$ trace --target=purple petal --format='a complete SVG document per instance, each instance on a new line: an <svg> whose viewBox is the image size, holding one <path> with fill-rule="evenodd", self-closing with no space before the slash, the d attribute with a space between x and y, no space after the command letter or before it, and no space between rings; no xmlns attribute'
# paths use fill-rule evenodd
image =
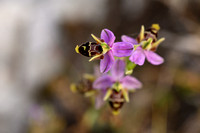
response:
<svg viewBox="0 0 200 133"><path fill-rule="evenodd" d="M112 48L113 54L114 56L121 57L130 56L133 50L133 45L131 43L127 42L117 42L115 43L114 43Z"/></svg>
<svg viewBox="0 0 200 133"><path fill-rule="evenodd" d="M113 32L107 29L103 29L101 33L101 39L103 39L111 48L114 42L116 37L114 36Z"/></svg>
<svg viewBox="0 0 200 133"><path fill-rule="evenodd" d="M100 77L94 81L93 86L94 89L103 89L111 87L113 83L113 80L111 76L107 75L104 75Z"/></svg>
<svg viewBox="0 0 200 133"><path fill-rule="evenodd" d="M103 89L103 91L102 89L96 97L95 102L95 108L98 109L102 106L104 105L105 101L103 100L106 93L106 89Z"/></svg>
<svg viewBox="0 0 200 133"><path fill-rule="evenodd" d="M139 43L133 38L125 35L122 35L121 38L122 41L125 42L129 42L133 44L134 45Z"/></svg>
<svg viewBox="0 0 200 133"><path fill-rule="evenodd" d="M100 71L101 73L105 73L109 71L111 68L114 62L114 57L112 51L108 51L104 56L104 60L103 58L100 62Z"/></svg>
<svg viewBox="0 0 200 133"><path fill-rule="evenodd" d="M96 64L94 67L94 75L95 77L99 77L103 74L101 73L100 73L99 69L100 69L99 65L97 66Z"/></svg>
<svg viewBox="0 0 200 133"><path fill-rule="evenodd" d="M159 65L163 63L164 61L164 59L160 56L154 52L152 51L147 51L146 49L145 54L146 56L148 61L152 64L155 65Z"/></svg>
<svg viewBox="0 0 200 133"><path fill-rule="evenodd" d="M140 66L144 64L145 58L145 54L142 48L138 47L132 54L129 59L131 61L135 63L136 64L140 65Z"/></svg>
<svg viewBox="0 0 200 133"><path fill-rule="evenodd" d="M121 81L123 87L130 90L133 89L137 89L142 87L142 83L138 80L135 78L131 76L125 76Z"/></svg>
<svg viewBox="0 0 200 133"><path fill-rule="evenodd" d="M111 70L111 73L114 80L115 78L115 81L119 81L124 75L125 66L125 62L122 60L116 60Z"/></svg>

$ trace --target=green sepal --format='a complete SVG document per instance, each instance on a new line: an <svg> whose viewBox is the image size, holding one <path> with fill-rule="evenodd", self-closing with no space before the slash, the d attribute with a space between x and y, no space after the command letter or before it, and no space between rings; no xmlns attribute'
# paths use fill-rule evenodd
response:
<svg viewBox="0 0 200 133"><path fill-rule="evenodd" d="M98 54L100 55L97 55L91 58L89 61L90 62L101 57L103 54Z"/></svg>
<svg viewBox="0 0 200 133"><path fill-rule="evenodd" d="M88 91L90 92L86 92L84 95L85 97L89 97L94 96L96 92L94 91Z"/></svg>
<svg viewBox="0 0 200 133"><path fill-rule="evenodd" d="M154 43L152 44L152 48L157 48L159 44L163 42L165 40L164 36L163 38L161 38Z"/></svg>
<svg viewBox="0 0 200 133"><path fill-rule="evenodd" d="M100 44L104 42L100 41L102 40L100 39L94 35L92 33L91 35L96 42Z"/></svg>
<svg viewBox="0 0 200 133"><path fill-rule="evenodd" d="M112 93L112 89L109 89L106 93L103 100L105 101L109 98Z"/></svg>
<svg viewBox="0 0 200 133"><path fill-rule="evenodd" d="M112 88L118 92L122 89L122 85L118 82L114 83L116 84L113 84Z"/></svg>
<svg viewBox="0 0 200 133"><path fill-rule="evenodd" d="M132 62L127 58L126 63L126 67L125 74L128 75L132 74L133 71L136 66L136 64Z"/></svg>
<svg viewBox="0 0 200 133"><path fill-rule="evenodd" d="M128 91L124 89L122 89L122 92L124 97L127 103L128 101L129 103L129 98Z"/></svg>
<svg viewBox="0 0 200 133"><path fill-rule="evenodd" d="M134 51L135 51L137 47L141 46L141 44L136 44L138 45L134 45Z"/></svg>
<svg viewBox="0 0 200 133"><path fill-rule="evenodd" d="M143 25L142 24L139 36L139 42L141 42L144 38L144 33L145 29Z"/></svg>
<svg viewBox="0 0 200 133"><path fill-rule="evenodd" d="M141 44L142 42L142 47L145 49L149 49L147 50L151 49L151 44L153 40L151 39L153 38L150 38L146 41L142 41Z"/></svg>
<svg viewBox="0 0 200 133"><path fill-rule="evenodd" d="M103 54L107 53L111 48L104 42L100 44L102 46L103 50Z"/></svg>
<svg viewBox="0 0 200 133"><path fill-rule="evenodd" d="M87 80L94 81L95 80L95 76L91 74L85 73L83 75L84 80L85 79L89 79Z"/></svg>

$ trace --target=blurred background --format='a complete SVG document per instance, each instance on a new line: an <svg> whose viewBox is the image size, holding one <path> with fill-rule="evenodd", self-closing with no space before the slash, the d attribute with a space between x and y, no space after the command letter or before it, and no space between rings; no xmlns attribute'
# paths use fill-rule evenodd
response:
<svg viewBox="0 0 200 133"><path fill-rule="evenodd" d="M2 0L0 3L0 133L200 133L200 0L87 0ZM114 32L119 42L120 36L124 34L131 36L136 37L140 30L141 24L148 28L153 23L159 23L161 27L158 37L165 37L166 39L160 46L157 51L161 56L165 58L165 63L159 66L153 66L147 62L141 67L137 66L132 75L136 77L143 83L143 88L130 95L130 102L125 104L119 116L113 116L111 110L107 104L101 110L96 110L90 99L85 97L79 93L72 93L69 86L73 82L78 82L83 73L93 73L93 66L100 61L88 62L88 58L76 54L74 50L75 46L88 41L93 41L90 35L92 33L99 37L102 28L107 28Z"/></svg>

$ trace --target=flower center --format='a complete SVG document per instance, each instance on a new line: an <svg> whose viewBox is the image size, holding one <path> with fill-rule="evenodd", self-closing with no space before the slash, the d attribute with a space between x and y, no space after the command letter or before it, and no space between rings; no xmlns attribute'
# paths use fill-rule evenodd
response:
<svg viewBox="0 0 200 133"><path fill-rule="evenodd" d="M103 49L103 54L107 53L111 48L106 44L108 43L103 42L99 45L101 45Z"/></svg>
<svg viewBox="0 0 200 133"><path fill-rule="evenodd" d="M119 91L123 89L123 87L121 83L117 81L117 82L114 83L112 87L114 89L119 92Z"/></svg>

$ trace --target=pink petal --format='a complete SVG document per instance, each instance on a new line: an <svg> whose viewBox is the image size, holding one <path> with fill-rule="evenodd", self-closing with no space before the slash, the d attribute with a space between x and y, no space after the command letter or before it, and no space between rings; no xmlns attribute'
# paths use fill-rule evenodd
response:
<svg viewBox="0 0 200 133"><path fill-rule="evenodd" d="M125 35L122 35L121 38L122 41L125 42L129 42L133 44L134 45L139 43L133 38Z"/></svg>
<svg viewBox="0 0 200 133"><path fill-rule="evenodd" d="M164 59L160 56L154 52L153 51L149 51L145 50L145 54L147 59L151 64L155 65L159 65L163 63L164 61Z"/></svg>
<svg viewBox="0 0 200 133"><path fill-rule="evenodd" d="M100 71L101 73L105 73L109 71L111 68L114 62L114 57L112 51L108 51L104 56L104 60L103 58L100 62Z"/></svg>
<svg viewBox="0 0 200 133"><path fill-rule="evenodd" d="M114 43L112 48L113 54L114 56L121 57L130 56L133 50L133 44L132 44L128 42L117 42L115 43Z"/></svg>
<svg viewBox="0 0 200 133"><path fill-rule="evenodd" d="M129 89L129 90L133 89L137 89L142 87L142 83L137 79L131 76L125 76L121 81L123 88Z"/></svg>
<svg viewBox="0 0 200 133"><path fill-rule="evenodd" d="M143 49L139 47L132 53L132 54L129 59L131 61L135 63L136 64L140 65L140 66L144 64L145 59L145 55Z"/></svg>
<svg viewBox="0 0 200 133"><path fill-rule="evenodd" d="M125 62L122 60L116 60L112 68L111 69L111 73L114 80L115 78L115 81L119 81L124 75L125 66Z"/></svg>
<svg viewBox="0 0 200 133"><path fill-rule="evenodd" d="M103 29L101 33L101 39L103 39L111 48L114 42L116 37L114 36L113 32L107 29Z"/></svg>
<svg viewBox="0 0 200 133"><path fill-rule="evenodd" d="M100 77L94 81L93 86L94 89L103 89L111 87L113 83L113 80L111 76L107 75L104 75Z"/></svg>
<svg viewBox="0 0 200 133"><path fill-rule="evenodd" d="M95 102L95 108L98 109L104 105L105 101L103 100L106 93L106 89L103 89L103 91L102 89L96 97Z"/></svg>

